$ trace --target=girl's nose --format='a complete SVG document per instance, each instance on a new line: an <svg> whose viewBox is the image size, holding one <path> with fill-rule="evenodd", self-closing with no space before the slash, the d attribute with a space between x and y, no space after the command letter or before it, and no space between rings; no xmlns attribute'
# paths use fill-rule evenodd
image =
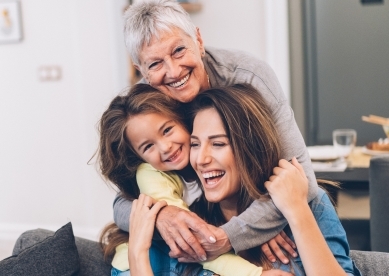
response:
<svg viewBox="0 0 389 276"><path fill-rule="evenodd" d="M167 153L171 150L172 146L172 142L168 141L161 141L160 146L162 154L163 153Z"/></svg>

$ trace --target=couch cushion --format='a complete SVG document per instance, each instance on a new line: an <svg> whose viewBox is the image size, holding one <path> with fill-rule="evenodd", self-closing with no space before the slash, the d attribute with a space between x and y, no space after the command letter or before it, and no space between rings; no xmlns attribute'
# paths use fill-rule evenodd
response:
<svg viewBox="0 0 389 276"><path fill-rule="evenodd" d="M80 265L78 252L76 246L71 223L70 222L58 230L51 236L21 251L18 255L14 255L0 262L0 275L16 276L19 275L39 276L44 275L59 275L63 276L70 275L77 275L80 269Z"/></svg>
<svg viewBox="0 0 389 276"><path fill-rule="evenodd" d="M366 251L350 250L350 256L354 261L356 265L361 272L361 274L367 276L372 275L376 276L383 275L388 275L389 267L389 253Z"/></svg>

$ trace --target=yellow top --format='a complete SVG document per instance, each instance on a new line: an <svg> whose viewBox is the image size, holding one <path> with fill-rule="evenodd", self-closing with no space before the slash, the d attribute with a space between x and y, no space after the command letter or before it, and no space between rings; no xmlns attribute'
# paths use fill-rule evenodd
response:
<svg viewBox="0 0 389 276"><path fill-rule="evenodd" d="M136 176L138 185L141 193L148 195L157 200L165 200L169 205L173 205L186 210L189 210L187 204L182 200L183 194L183 184L181 178L175 173L158 171L149 164L143 163L138 167ZM220 256L213 261L201 263L204 269L207 269L223 276L234 276L238 275L247 276L257 276L262 274L262 267L259 267L238 256L231 252L229 252ZM124 271L129 269L128 258L128 243L116 246L116 252L112 264L113 267L119 270Z"/></svg>

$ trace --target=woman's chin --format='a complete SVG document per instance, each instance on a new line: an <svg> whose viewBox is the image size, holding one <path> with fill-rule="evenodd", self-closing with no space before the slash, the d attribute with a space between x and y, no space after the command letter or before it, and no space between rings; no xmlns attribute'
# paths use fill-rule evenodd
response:
<svg viewBox="0 0 389 276"><path fill-rule="evenodd" d="M205 196L208 202L212 203L216 203L220 202L220 198L216 195L211 194L207 194L207 192L205 192Z"/></svg>

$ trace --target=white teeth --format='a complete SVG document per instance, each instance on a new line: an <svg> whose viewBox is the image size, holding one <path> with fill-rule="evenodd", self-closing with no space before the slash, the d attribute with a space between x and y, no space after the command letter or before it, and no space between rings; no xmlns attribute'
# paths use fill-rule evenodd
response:
<svg viewBox="0 0 389 276"><path fill-rule="evenodd" d="M178 149L175 154L173 155L175 156L173 156L166 160L166 161L170 161L175 159L178 155L180 152Z"/></svg>
<svg viewBox="0 0 389 276"><path fill-rule="evenodd" d="M225 172L221 171L212 171L214 172L210 172L204 173L202 174L203 178L207 179L208 178L220 176L225 174Z"/></svg>
<svg viewBox="0 0 389 276"><path fill-rule="evenodd" d="M176 88L184 84L189 78L190 74L188 74L188 75L179 81L174 83L169 84L169 86Z"/></svg>

